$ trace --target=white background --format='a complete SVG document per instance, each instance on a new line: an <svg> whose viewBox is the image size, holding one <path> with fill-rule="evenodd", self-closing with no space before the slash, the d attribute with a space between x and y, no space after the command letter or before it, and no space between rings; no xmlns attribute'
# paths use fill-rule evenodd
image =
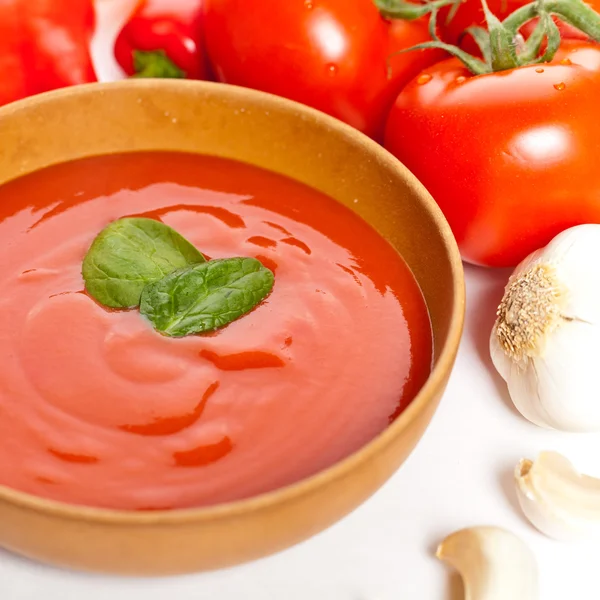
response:
<svg viewBox="0 0 600 600"><path fill-rule="evenodd" d="M530 527L521 516L513 490L512 469L521 457L532 457L542 449L554 449L566 454L583 470L600 476L600 435L582 434L571 435L544 431L528 423L514 410L501 379L494 372L488 356L488 338L507 273L467 267L467 313L466 326L457 362L446 393L429 430L405 465L380 491L348 517L316 537L275 556L235 568L211 573L164 579L128 579L86 575L43 566L0 550L0 599L5 600L411 600L459 600L464 595L459 577L434 557L435 546L451 531L470 525L489 524L510 528L529 544L538 558L542 600L586 600L600 597L598 548L593 544L569 545L549 540ZM92 48L103 79L115 78L119 73L108 57L113 31L118 27L120 14L131 4L131 0L99 0L101 31Z"/></svg>

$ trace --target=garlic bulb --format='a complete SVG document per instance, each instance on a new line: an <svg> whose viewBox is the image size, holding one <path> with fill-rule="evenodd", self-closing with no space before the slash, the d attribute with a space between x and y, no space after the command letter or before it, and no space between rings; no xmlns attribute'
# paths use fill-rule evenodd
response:
<svg viewBox="0 0 600 600"><path fill-rule="evenodd" d="M533 253L518 266L508 281L491 336L490 345L492 360L497 370L507 383L510 395L516 407L527 419L540 426L568 431L600 431L600 225L591 224L574 227L558 235L544 248Z"/></svg>
<svg viewBox="0 0 600 600"><path fill-rule="evenodd" d="M437 556L457 569L463 578L465 589L465 600L534 600L538 598L538 577L536 560L529 548L515 535L505 530L494 527L472 527L455 532L444 540L437 550Z"/></svg>
<svg viewBox="0 0 600 600"><path fill-rule="evenodd" d="M548 536L561 540L571 540L600 535L600 480L580 474L566 458L556 452L542 452L536 461L522 460L516 468L515 475L518 499L525 515L535 527Z"/></svg>

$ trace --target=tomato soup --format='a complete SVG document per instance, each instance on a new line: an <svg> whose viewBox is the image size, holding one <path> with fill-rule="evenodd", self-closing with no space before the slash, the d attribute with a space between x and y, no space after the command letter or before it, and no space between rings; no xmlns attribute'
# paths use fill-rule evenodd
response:
<svg viewBox="0 0 600 600"><path fill-rule="evenodd" d="M290 179L238 162L187 154L150 152L91 158L51 167L0 186L0 275L2 290L0 317L0 484L41 496L71 503L131 510L149 510L204 506L245 498L290 484L336 463L378 435L406 407L429 375L432 357L432 337L426 305L411 272L396 251L355 213L323 194ZM176 338L161 336L137 310L107 310L85 292L81 263L96 235L111 222L124 216L146 216L175 229L210 259L238 256L255 257L276 274L273 291L256 309L213 333Z"/></svg>

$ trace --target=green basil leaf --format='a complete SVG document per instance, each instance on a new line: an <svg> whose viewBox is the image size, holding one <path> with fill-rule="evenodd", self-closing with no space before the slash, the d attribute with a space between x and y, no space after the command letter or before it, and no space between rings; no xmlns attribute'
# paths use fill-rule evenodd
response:
<svg viewBox="0 0 600 600"><path fill-rule="evenodd" d="M108 225L94 240L83 261L82 272L87 292L100 303L108 307L117 308L130 308L138 306L143 289L148 284L159 280L176 270L193 264L205 262L203 255L189 242L173 229L156 220L145 218L122 218Z"/></svg>
<svg viewBox="0 0 600 600"><path fill-rule="evenodd" d="M254 258L231 258L214 260L175 271L161 280L145 287L141 297L140 312L147 317L158 331L171 337L181 337L186 335L211 331L224 326L250 311L264 299L271 291L274 283L274 274Z"/></svg>

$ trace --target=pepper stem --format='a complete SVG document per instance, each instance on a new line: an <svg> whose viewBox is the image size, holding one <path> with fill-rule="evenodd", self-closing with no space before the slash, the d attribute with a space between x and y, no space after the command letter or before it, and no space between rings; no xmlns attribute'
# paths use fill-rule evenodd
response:
<svg viewBox="0 0 600 600"><path fill-rule="evenodd" d="M169 58L163 50L147 51L134 50L133 55L135 73L132 77L150 78L185 78L186 74Z"/></svg>

